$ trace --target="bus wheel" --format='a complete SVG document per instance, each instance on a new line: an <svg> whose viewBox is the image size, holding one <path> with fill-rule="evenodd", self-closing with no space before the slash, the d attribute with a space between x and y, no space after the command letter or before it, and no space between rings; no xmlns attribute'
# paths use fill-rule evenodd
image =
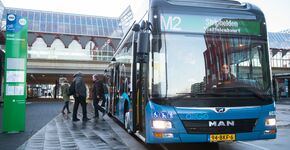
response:
<svg viewBox="0 0 290 150"><path fill-rule="evenodd" d="M129 124L130 116L130 112L127 111L125 114L124 125L125 125L125 129L126 129L128 133L131 133L130 125Z"/></svg>

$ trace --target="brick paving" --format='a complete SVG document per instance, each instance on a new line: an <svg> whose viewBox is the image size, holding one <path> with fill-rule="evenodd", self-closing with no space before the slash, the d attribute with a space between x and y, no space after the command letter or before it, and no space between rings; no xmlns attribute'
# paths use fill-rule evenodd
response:
<svg viewBox="0 0 290 150"><path fill-rule="evenodd" d="M87 105L88 113L88 117L92 119L85 122L84 121L72 122L72 113L64 115L60 113L49 122L29 139L25 143L18 147L19 150L37 150L41 149L48 150L54 149L55 150L59 149L64 150L88 150L92 149L97 150L118 150L141 149L146 149L144 145L139 142L128 134L121 128L110 118L107 116L104 117L104 120L100 119L93 119L93 108L91 104ZM78 118L81 119L82 117L81 107L79 106L78 114ZM71 108L73 104L70 104ZM72 112L72 108L70 109Z"/></svg>

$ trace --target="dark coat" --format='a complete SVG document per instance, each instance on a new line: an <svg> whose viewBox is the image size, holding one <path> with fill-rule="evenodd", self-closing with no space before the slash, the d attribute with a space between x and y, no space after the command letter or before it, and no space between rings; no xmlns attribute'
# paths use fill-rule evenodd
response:
<svg viewBox="0 0 290 150"><path fill-rule="evenodd" d="M222 74L221 78L222 78L223 81L232 80L236 79L234 78L236 77L232 74L231 73L227 74Z"/></svg>
<svg viewBox="0 0 290 150"><path fill-rule="evenodd" d="M75 91L74 96L76 96L76 94L80 95L80 96L85 98L87 97L87 93L85 83L81 75L77 74L76 76L75 74L75 77L73 81L75 85Z"/></svg>
<svg viewBox="0 0 290 150"><path fill-rule="evenodd" d="M95 81L94 80L92 92L92 96L93 100L98 100L101 98L103 98L104 92L103 82L99 80ZM99 97L99 99L98 98L96 97Z"/></svg>

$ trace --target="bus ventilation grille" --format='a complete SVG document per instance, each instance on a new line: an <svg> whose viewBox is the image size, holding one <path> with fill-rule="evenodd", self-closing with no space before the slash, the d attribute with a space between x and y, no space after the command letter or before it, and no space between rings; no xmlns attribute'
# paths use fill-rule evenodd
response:
<svg viewBox="0 0 290 150"><path fill-rule="evenodd" d="M239 133L252 132L257 120L258 119L240 119L238 120L184 120L182 121L184 126L189 134L213 134L232 133ZM234 121L234 125L232 124L227 124L227 121Z"/></svg>

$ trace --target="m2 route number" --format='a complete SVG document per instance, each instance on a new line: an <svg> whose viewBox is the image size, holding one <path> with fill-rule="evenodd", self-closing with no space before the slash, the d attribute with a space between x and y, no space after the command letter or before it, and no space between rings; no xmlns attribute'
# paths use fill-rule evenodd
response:
<svg viewBox="0 0 290 150"><path fill-rule="evenodd" d="M161 19L161 24L162 30L167 31L180 31L182 30L181 25L182 22L181 17L177 16L163 16L162 14Z"/></svg>

